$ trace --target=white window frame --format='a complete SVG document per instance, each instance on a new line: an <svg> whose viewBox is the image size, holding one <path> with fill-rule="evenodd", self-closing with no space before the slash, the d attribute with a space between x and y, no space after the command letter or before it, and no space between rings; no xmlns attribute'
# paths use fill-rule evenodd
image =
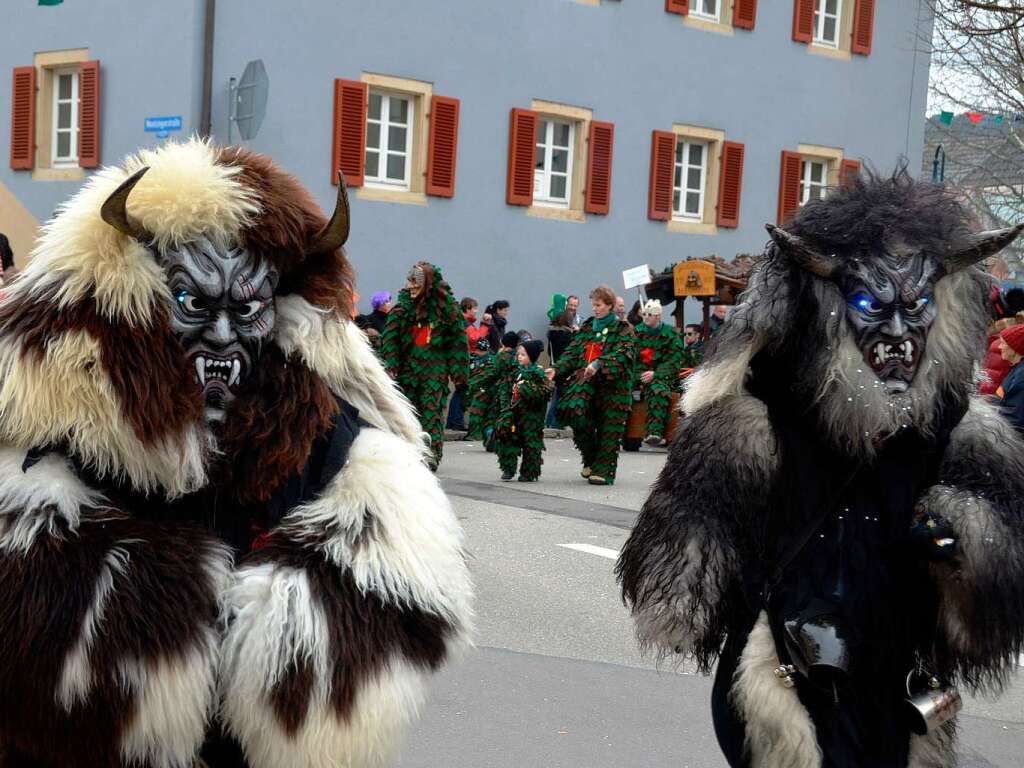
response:
<svg viewBox="0 0 1024 768"><path fill-rule="evenodd" d="M692 0L691 7L689 14L691 17L709 21L719 23L722 9L723 0L711 0L714 4L715 9L714 13L708 13L703 10L703 5L706 0Z"/></svg>
<svg viewBox="0 0 1024 768"><path fill-rule="evenodd" d="M415 116L416 97L410 94L373 88L369 90L368 99L370 95L381 97L381 110L379 119L371 118L367 106L367 145L363 152L375 151L378 156L377 175L371 176L367 170L364 178L364 184L369 187L385 189L409 191L411 187L411 169L413 162L413 134L415 130ZM392 150L387 147L391 125L404 126L400 123L391 123L390 118L391 97L407 101L407 116L404 125L406 132L406 140L404 150ZM405 155L404 179L398 180L387 177L387 160L390 155ZM368 128L371 123L379 125L379 146L371 148L368 143Z"/></svg>
<svg viewBox="0 0 1024 768"><path fill-rule="evenodd" d="M80 97L79 67L54 69L52 73L51 136L51 167L57 168L78 166L79 160L78 144ZM71 104L70 117L71 123L69 127L63 129L59 127L59 106L63 104ZM69 147L72 154L66 156L58 156L58 136L62 132L70 135ZM72 77L71 97L67 99L60 99L60 77L69 75Z"/></svg>
<svg viewBox="0 0 1024 768"><path fill-rule="evenodd" d="M577 125L574 121L541 115L538 119L547 125L543 143L534 138L534 158L539 147L544 146L544 160L542 168L534 168L534 204L542 206L569 209L572 201L574 164L575 138ZM567 166L564 172L551 171L553 154L555 148L567 150ZM550 193L552 175L565 175L565 199L552 197ZM556 125L568 127L568 146L554 144L554 130Z"/></svg>
<svg viewBox="0 0 1024 768"><path fill-rule="evenodd" d="M708 180L708 167L711 142L691 139L684 136L676 136L676 155L673 159L673 201L677 191L679 195L679 207L673 206L672 216L674 220L699 222L703 221L705 209L705 199ZM685 213L687 192L694 191L686 185L689 170L698 167L689 163L690 148L695 145L702 145L702 160L700 167L698 213ZM675 184L676 170L679 170L680 186ZM676 159L681 155L681 160Z"/></svg>
<svg viewBox="0 0 1024 768"><path fill-rule="evenodd" d="M838 49L839 45L843 0L836 0L835 15L826 13L826 9L828 0L815 0L813 43L820 46ZM830 18L834 18L835 39L831 40L824 38L825 21Z"/></svg>
<svg viewBox="0 0 1024 768"><path fill-rule="evenodd" d="M830 168L830 164L827 159L811 157L806 157L802 159L800 194L800 206L804 205L811 200L811 189L815 187L820 188L822 193L818 199L824 198L826 190L828 186L828 176ZM811 177L814 164L822 166L821 182L814 182Z"/></svg>

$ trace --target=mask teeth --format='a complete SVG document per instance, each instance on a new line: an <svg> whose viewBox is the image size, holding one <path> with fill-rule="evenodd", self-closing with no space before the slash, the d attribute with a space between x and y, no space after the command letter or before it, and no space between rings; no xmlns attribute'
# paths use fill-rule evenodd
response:
<svg viewBox="0 0 1024 768"><path fill-rule="evenodd" d="M205 371L206 359L202 356L197 356L195 359L195 366L199 382L202 387L205 387L206 380Z"/></svg>

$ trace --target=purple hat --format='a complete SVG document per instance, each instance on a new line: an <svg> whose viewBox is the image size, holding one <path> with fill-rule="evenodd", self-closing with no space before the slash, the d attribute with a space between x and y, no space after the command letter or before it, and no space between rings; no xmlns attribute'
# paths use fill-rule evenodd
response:
<svg viewBox="0 0 1024 768"><path fill-rule="evenodd" d="M390 292L385 291L381 291L373 294L371 301L372 310L377 310L386 303L391 302L392 298Z"/></svg>

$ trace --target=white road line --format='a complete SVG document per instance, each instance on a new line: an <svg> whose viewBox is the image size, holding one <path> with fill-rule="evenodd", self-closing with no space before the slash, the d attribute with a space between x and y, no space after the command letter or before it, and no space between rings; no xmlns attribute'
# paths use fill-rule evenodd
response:
<svg viewBox="0 0 1024 768"><path fill-rule="evenodd" d="M564 548L604 557L609 559L616 560L619 555L619 551L613 549L586 544L578 543L570 543L566 544L560 544L556 546Z"/></svg>

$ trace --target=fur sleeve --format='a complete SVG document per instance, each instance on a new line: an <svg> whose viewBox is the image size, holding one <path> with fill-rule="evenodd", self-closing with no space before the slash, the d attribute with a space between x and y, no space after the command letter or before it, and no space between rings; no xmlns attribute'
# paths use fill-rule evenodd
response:
<svg viewBox="0 0 1024 768"><path fill-rule="evenodd" d="M725 634L732 601L742 598L740 572L744 555L741 549L741 520L754 515L769 491L777 469L777 444L763 403L748 395L729 395L684 417L666 463L615 566L626 602L634 617L641 646L666 654L673 652L693 654L703 671L708 671L716 658Z"/></svg>
<svg viewBox="0 0 1024 768"><path fill-rule="evenodd" d="M958 552L953 565L941 563L931 566L939 591L939 621L940 643L954 668L969 686L998 688L1015 667L1018 656L1024 649L1024 442L994 407L975 397L962 421L954 430L941 467L940 483L930 488L920 500L920 507L950 522L958 537Z"/></svg>
<svg viewBox="0 0 1024 768"><path fill-rule="evenodd" d="M397 747L401 728L416 716L429 675L469 638L471 586L463 554L461 529L436 479L422 463L414 445L379 430L364 427L352 446L347 464L318 499L292 511L272 533L269 544L244 562L226 602L228 629L224 646L221 680L222 713L227 727L242 744L252 768L344 766L380 766Z"/></svg>
<svg viewBox="0 0 1024 768"><path fill-rule="evenodd" d="M51 453L23 472L24 451L4 447L0 453L0 676L0 747L16 745L22 758L39 765L142 765L165 768L190 765L202 744L213 707L219 642L218 599L230 580L230 554L209 535L193 527L136 520L105 506L104 499L81 483L63 457Z"/></svg>

